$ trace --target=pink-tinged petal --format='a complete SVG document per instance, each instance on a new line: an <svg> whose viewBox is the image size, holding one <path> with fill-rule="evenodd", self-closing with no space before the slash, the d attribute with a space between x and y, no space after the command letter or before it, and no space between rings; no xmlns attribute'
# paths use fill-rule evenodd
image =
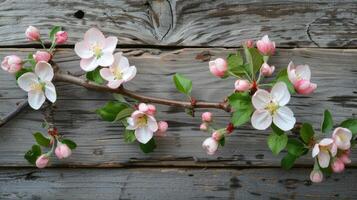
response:
<svg viewBox="0 0 357 200"><path fill-rule="evenodd" d="M269 35L264 35L262 39L263 42L270 42L270 40L268 36Z"/></svg>
<svg viewBox="0 0 357 200"><path fill-rule="evenodd" d="M297 93L302 94L306 94L304 95L311 94L317 87L317 85L307 80L302 79L297 81L296 81L294 85L295 89L296 89Z"/></svg>
<svg viewBox="0 0 357 200"><path fill-rule="evenodd" d="M85 59L81 59L80 63L80 67L85 71L87 72L95 70L98 66L97 58L96 60L95 57L93 57L91 58Z"/></svg>
<svg viewBox="0 0 357 200"><path fill-rule="evenodd" d="M102 46L104 46L105 42L105 37L101 31L96 28L92 28L90 29L86 32L84 36L84 40L85 42L89 42L89 44L97 43L98 44Z"/></svg>
<svg viewBox="0 0 357 200"><path fill-rule="evenodd" d="M42 61L41 61L37 63L35 69L35 73L41 80L42 81L52 81L54 74L54 72L52 67L49 63Z"/></svg>
<svg viewBox="0 0 357 200"><path fill-rule="evenodd" d="M116 89L120 87L120 85L125 81L121 80L112 80L114 81L109 81L107 85L109 88Z"/></svg>
<svg viewBox="0 0 357 200"><path fill-rule="evenodd" d="M123 78L125 82L127 82L131 80L136 76L137 70L135 66L132 66L124 70L123 71Z"/></svg>
<svg viewBox="0 0 357 200"><path fill-rule="evenodd" d="M272 117L268 111L264 110L256 110L253 114L251 118L251 123L254 128L258 130L264 130L268 128L271 125L272 121Z"/></svg>
<svg viewBox="0 0 357 200"><path fill-rule="evenodd" d="M135 135L137 139L140 143L145 144L150 141L153 136L153 132L147 127L143 127L141 128L137 128L135 131Z"/></svg>
<svg viewBox="0 0 357 200"><path fill-rule="evenodd" d="M113 55L114 57L114 61L112 65L109 67L113 67L114 70L116 67L119 67L120 61L121 58L123 53L122 52L118 52Z"/></svg>
<svg viewBox="0 0 357 200"><path fill-rule="evenodd" d="M112 37L109 37L105 39L105 43L103 48L103 52L109 53L113 54L112 53L115 51L118 40L117 37L116 37L110 36Z"/></svg>
<svg viewBox="0 0 357 200"><path fill-rule="evenodd" d="M152 116L148 115L148 117L147 115L148 119L147 123L148 127L151 131L156 132L158 129L158 125L156 119Z"/></svg>
<svg viewBox="0 0 357 200"><path fill-rule="evenodd" d="M290 100L290 94L286 85L284 82L277 82L273 87L271 91L271 94L273 101L279 104L279 106L285 106Z"/></svg>
<svg viewBox="0 0 357 200"><path fill-rule="evenodd" d="M333 138L338 148L342 150L346 150L350 148L351 146L351 142L350 142L352 138L352 134L350 130L345 128L339 127L335 129L333 133Z"/></svg>
<svg viewBox="0 0 357 200"><path fill-rule="evenodd" d="M320 167L325 168L327 168L329 166L330 160L330 156L328 152L326 151L320 151L320 153L318 155L318 159Z"/></svg>
<svg viewBox="0 0 357 200"><path fill-rule="evenodd" d="M265 90L260 89L256 91L252 98L252 102L253 106L257 109L265 109L268 104L269 104L271 100L271 96L270 93Z"/></svg>
<svg viewBox="0 0 357 200"><path fill-rule="evenodd" d="M103 66L109 66L113 64L114 60L114 56L112 54L108 53L103 53L102 57L101 55L100 57L97 61L98 65Z"/></svg>
<svg viewBox="0 0 357 200"><path fill-rule="evenodd" d="M38 84L39 83L38 78L35 74L31 72L24 73L26 74L21 75L17 81L18 84L20 88L27 92L29 92L31 90L31 86L34 84Z"/></svg>
<svg viewBox="0 0 357 200"><path fill-rule="evenodd" d="M142 116L146 114L140 111L137 110L135 111L131 114L132 119L133 118L134 118L134 122L135 122L137 118Z"/></svg>
<svg viewBox="0 0 357 200"><path fill-rule="evenodd" d="M119 61L119 65L122 70L129 68L129 61L125 56L121 56Z"/></svg>
<svg viewBox="0 0 357 200"><path fill-rule="evenodd" d="M296 122L296 120L293 113L288 107L284 106L282 107L280 107L275 113L273 117L273 121L276 126L277 126L282 130L286 131L291 130L294 126Z"/></svg>
<svg viewBox="0 0 357 200"><path fill-rule="evenodd" d="M91 47L89 43L85 41L80 41L82 42L77 42L75 45L75 49L74 49L76 54L81 58L83 58L87 59L93 57L94 55L93 50L92 52Z"/></svg>
<svg viewBox="0 0 357 200"><path fill-rule="evenodd" d="M315 144L313 149L312 152L312 156L313 158L317 156L319 154L320 150L319 145L317 144Z"/></svg>
<svg viewBox="0 0 357 200"><path fill-rule="evenodd" d="M297 76L298 75L302 78L300 79L308 80L308 82L311 78L311 73L310 69L308 65L298 65L298 67L297 65L295 69L296 69Z"/></svg>
<svg viewBox="0 0 357 200"><path fill-rule="evenodd" d="M216 152L218 148L218 141L217 141L211 137L210 137L206 139L205 139L202 145L203 149L205 149L207 154L210 155L214 155Z"/></svg>
<svg viewBox="0 0 357 200"><path fill-rule="evenodd" d="M333 139L329 138L325 138L323 139L319 142L320 147L321 146L327 146L331 145L334 141Z"/></svg>
<svg viewBox="0 0 357 200"><path fill-rule="evenodd" d="M56 101L57 97L56 91L55 87L52 82L47 81L45 84L45 95L50 102L54 103Z"/></svg>
<svg viewBox="0 0 357 200"><path fill-rule="evenodd" d="M135 130L136 129L134 119L132 117L128 117L127 119L128 127L127 125L126 129L131 130Z"/></svg>
<svg viewBox="0 0 357 200"><path fill-rule="evenodd" d="M332 157L333 155L333 157L337 155L338 149L336 144L334 142L330 147L329 151L330 151Z"/></svg>
<svg viewBox="0 0 357 200"><path fill-rule="evenodd" d="M108 68L102 68L100 71L100 73L101 77L107 81L114 81L115 77L111 70Z"/></svg>
<svg viewBox="0 0 357 200"><path fill-rule="evenodd" d="M28 100L29 104L33 109L38 110L42 105L45 101L45 99L46 99L44 94L43 91L39 90L30 90L28 93Z"/></svg>
<svg viewBox="0 0 357 200"><path fill-rule="evenodd" d="M294 63L291 60L287 68L288 79L289 77L290 82L294 84L297 80L296 72Z"/></svg>

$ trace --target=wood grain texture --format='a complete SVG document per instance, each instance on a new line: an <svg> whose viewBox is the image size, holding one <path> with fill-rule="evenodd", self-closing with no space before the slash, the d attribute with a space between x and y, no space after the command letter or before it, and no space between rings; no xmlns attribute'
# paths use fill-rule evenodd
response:
<svg viewBox="0 0 357 200"><path fill-rule="evenodd" d="M326 199L355 199L357 195L357 190L355 189L356 169L349 169L343 174L336 174L321 184L312 184L309 180L308 175L310 171L306 169L295 169L288 172L277 169L246 169L242 170L226 169L191 169L161 168L151 169L145 168L123 169L49 169L41 170L21 169L0 169L0 199L103 199L107 200L116 199L173 199L240 199L249 200L272 199L307 199L311 200Z"/></svg>
<svg viewBox="0 0 357 200"><path fill-rule="evenodd" d="M72 157L64 161L53 160L52 166L97 166L101 167L126 166L221 166L279 166L281 156L275 158L268 149L266 141L269 131L257 131L248 126L244 126L235 131L228 139L225 146L214 156L207 156L201 147L201 143L208 135L198 130L200 122L199 117L192 119L177 108L159 106L158 120L168 120L170 126L167 138L158 139L158 147L154 153L146 155L141 152L137 145L123 143L122 127L117 124L101 121L93 111L104 104L107 100L112 99L111 95L86 90L81 87L58 83L57 88L59 98L54 109L54 122L65 136L74 139L79 145ZM357 50L351 50L292 49L288 50L280 49L270 62L279 68L285 67L291 59L296 63L305 63L311 66L313 76L312 80L318 84L318 89L312 96L294 96L289 105L295 113L298 121L307 121L312 122L315 128L319 129L322 111L329 108L333 113L336 124L347 118L355 117L357 113L357 87L356 72ZM166 98L179 99L184 98L175 89L171 82L173 73L180 72L193 80L193 95L199 99L213 101L219 101L233 90L234 79L221 80L213 77L208 71L207 60L226 55L235 50L219 48L198 49L161 50L157 49L122 49L129 58L132 64L136 65L138 69L138 74L133 81L127 84L127 87L140 93ZM35 111L28 109L14 120L0 129L0 166L29 166L23 158L23 154L33 143L31 132L40 130L43 115L43 111ZM0 75L0 117L12 110L15 103L22 100L26 94L17 87L13 78L2 71ZM60 49L55 60L62 69L77 73L81 73L78 66L79 60L70 49ZM230 116L221 110L214 113L218 124L225 126ZM298 165L312 165L312 159L308 156L298 161ZM0 49L0 56L20 51L16 49ZM354 167L357 163L357 152L353 151L352 158ZM22 49L20 54L25 54L32 49Z"/></svg>
<svg viewBox="0 0 357 200"><path fill-rule="evenodd" d="M73 44L81 39L85 31L94 26L98 27L108 35L118 36L120 45L158 45L181 46L206 46L239 47L244 40L261 38L265 34L269 34L279 47L357 47L357 3L353 1L278 1L214 0L187 0L140 0L136 1L126 0L119 1L113 0L72 1L68 0L55 1L39 0L20 1L16 0L1 0L0 5L0 46L9 46L31 44L25 42L24 33L27 26L33 25L39 28L43 34L48 32L53 25L63 26L69 33L70 37L69 44ZM36 10L36 12L27 12L31 10Z"/></svg>

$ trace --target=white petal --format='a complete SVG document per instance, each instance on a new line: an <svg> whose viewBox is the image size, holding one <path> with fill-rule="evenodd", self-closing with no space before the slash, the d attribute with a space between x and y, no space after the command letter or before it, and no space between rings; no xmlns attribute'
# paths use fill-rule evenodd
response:
<svg viewBox="0 0 357 200"><path fill-rule="evenodd" d="M124 70L123 71L123 78L125 81L126 82L127 82L133 79L135 76L137 72L137 71L135 66L132 66L128 68Z"/></svg>
<svg viewBox="0 0 357 200"><path fill-rule="evenodd" d="M286 131L291 130L294 126L296 122L296 120L292 111L287 107L283 106L284 107L280 107L275 113L273 117L273 121L276 126L277 126L282 130Z"/></svg>
<svg viewBox="0 0 357 200"><path fill-rule="evenodd" d="M119 66L119 62L121 58L122 54L122 52L118 52L113 55L114 57L114 61L112 65L110 66L118 67Z"/></svg>
<svg viewBox="0 0 357 200"><path fill-rule="evenodd" d="M310 69L308 65L299 65L297 66L296 67L296 74L300 76L303 80L308 80L308 82L311 78L311 73Z"/></svg>
<svg viewBox="0 0 357 200"><path fill-rule="evenodd" d="M87 72L95 70L98 66L98 63L96 58L94 57L90 57L92 58L85 59L81 59L80 63L80 67L85 71Z"/></svg>
<svg viewBox="0 0 357 200"><path fill-rule="evenodd" d="M105 42L105 38L102 32L96 28L92 28L90 29L85 33L84 38L85 42L89 42L91 44L96 43L102 46L104 46Z"/></svg>
<svg viewBox="0 0 357 200"><path fill-rule="evenodd" d="M317 156L318 155L320 151L319 146L318 144L315 144L313 149L312 152L312 156L313 158Z"/></svg>
<svg viewBox="0 0 357 200"><path fill-rule="evenodd" d="M144 128L139 128L135 130L135 135L137 139L140 143L146 144L149 140L150 141L153 136L153 132L147 127L142 127Z"/></svg>
<svg viewBox="0 0 357 200"><path fill-rule="evenodd" d="M102 68L100 71L100 73L101 77L107 81L114 81L115 77L111 70L108 68Z"/></svg>
<svg viewBox="0 0 357 200"><path fill-rule="evenodd" d="M107 85L109 88L116 89L120 87L120 85L125 81L121 80L112 80L114 81L109 81Z"/></svg>
<svg viewBox="0 0 357 200"><path fill-rule="evenodd" d="M272 121L272 117L268 111L264 110L256 110L253 114L251 118L251 123L254 128L260 130L264 130L266 129L271 125Z"/></svg>
<svg viewBox="0 0 357 200"><path fill-rule="evenodd" d="M332 155L333 157L336 156L336 155L338 151L337 145L333 143L330 148L331 157Z"/></svg>
<svg viewBox="0 0 357 200"><path fill-rule="evenodd" d="M287 68L287 71L288 77L291 83L292 82L293 84L297 81L296 72L295 66L293 62L291 60Z"/></svg>
<svg viewBox="0 0 357 200"><path fill-rule="evenodd" d="M330 160L330 156L328 152L326 151L320 151L320 153L318 155L318 159L319 163L322 168L327 168L329 166Z"/></svg>
<svg viewBox="0 0 357 200"><path fill-rule="evenodd" d="M332 144L334 142L333 139L329 138L325 138L323 139L319 142L320 147L321 146L328 146Z"/></svg>
<svg viewBox="0 0 357 200"><path fill-rule="evenodd" d="M121 69L124 69L129 68L129 63L128 59L124 56L121 56L120 60L119 61L119 65Z"/></svg>
<svg viewBox="0 0 357 200"><path fill-rule="evenodd" d="M35 74L43 81L51 81L53 79L54 73L52 66L48 63L43 61L41 61L37 63L35 69Z"/></svg>
<svg viewBox="0 0 357 200"><path fill-rule="evenodd" d="M149 129L153 132L156 132L158 129L158 127L156 119L152 116L146 116L148 117L148 121L147 121Z"/></svg>
<svg viewBox="0 0 357 200"><path fill-rule="evenodd" d="M31 86L34 84L35 84L39 83L38 78L35 74L31 72L27 72L19 77L17 81L20 88L27 92L31 90Z"/></svg>
<svg viewBox="0 0 357 200"><path fill-rule="evenodd" d="M103 66L109 66L113 64L114 60L114 56L110 53L103 53L102 57L101 55L100 58L97 60L98 64L98 65Z"/></svg>
<svg viewBox="0 0 357 200"><path fill-rule="evenodd" d="M266 106L270 103L271 99L270 93L265 90L260 89L256 91L252 98L252 102L253 106L257 109L262 109L266 108Z"/></svg>
<svg viewBox="0 0 357 200"><path fill-rule="evenodd" d="M271 91L271 94L273 101L279 104L279 106L284 106L289 102L290 98L290 94L286 85L284 82L277 82L273 87Z"/></svg>
<svg viewBox="0 0 357 200"><path fill-rule="evenodd" d="M46 82L45 87L45 95L50 102L54 103L56 101L57 97L57 96L56 92L55 87L52 82Z"/></svg>
<svg viewBox="0 0 357 200"><path fill-rule="evenodd" d="M128 127L127 125L126 129L131 130L135 130L136 127L134 126L135 124L134 123L134 119L132 117L128 117L127 119Z"/></svg>
<svg viewBox="0 0 357 200"><path fill-rule="evenodd" d="M81 58L85 58L87 59L93 57L94 55L93 51L92 51L89 43L84 41L82 41L75 44L75 49L74 49L76 54Z"/></svg>
<svg viewBox="0 0 357 200"><path fill-rule="evenodd" d="M117 37L114 37L112 36L105 39L104 49L103 47L103 52L109 53L113 54L112 53L115 51L118 40Z"/></svg>
<svg viewBox="0 0 357 200"><path fill-rule="evenodd" d="M43 92L44 91L36 90L31 90L30 92L29 90L28 96L28 100L29 104L33 109L38 110L42 105L45 101L45 96Z"/></svg>
<svg viewBox="0 0 357 200"><path fill-rule="evenodd" d="M270 42L270 40L268 36L269 35L264 35L262 39L262 41L266 42Z"/></svg>

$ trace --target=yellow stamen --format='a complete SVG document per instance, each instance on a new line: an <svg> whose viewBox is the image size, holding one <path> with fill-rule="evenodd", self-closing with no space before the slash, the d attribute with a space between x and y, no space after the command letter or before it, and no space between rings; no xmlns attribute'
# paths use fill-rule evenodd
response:
<svg viewBox="0 0 357 200"><path fill-rule="evenodd" d="M137 122L138 127L143 127L147 125L147 118L144 114L144 116L138 117Z"/></svg>
<svg viewBox="0 0 357 200"><path fill-rule="evenodd" d="M43 89L43 85L40 83L35 83L30 86L31 88L31 90L42 91Z"/></svg>
<svg viewBox="0 0 357 200"><path fill-rule="evenodd" d="M121 70L120 66L116 66L118 67L115 67L114 74L117 80L121 80L123 78L123 74Z"/></svg>
<svg viewBox="0 0 357 200"><path fill-rule="evenodd" d="M101 57L102 55L102 48L99 44L95 44L92 46L92 50L97 59Z"/></svg>
<svg viewBox="0 0 357 200"><path fill-rule="evenodd" d="M275 114L275 113L279 107L278 104L277 104L273 102L269 103L266 107L266 111L267 109L272 115Z"/></svg>

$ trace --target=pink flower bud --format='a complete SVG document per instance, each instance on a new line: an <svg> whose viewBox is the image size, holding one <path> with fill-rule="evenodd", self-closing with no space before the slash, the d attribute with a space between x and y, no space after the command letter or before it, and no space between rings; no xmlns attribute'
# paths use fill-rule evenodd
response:
<svg viewBox="0 0 357 200"><path fill-rule="evenodd" d="M62 44L66 42L68 38L68 33L64 31L58 31L55 35L56 41L55 39L56 44Z"/></svg>
<svg viewBox="0 0 357 200"><path fill-rule="evenodd" d="M294 84L295 90L296 88L297 93L302 94L311 94L317 87L317 85L307 80L302 79L297 81Z"/></svg>
<svg viewBox="0 0 357 200"><path fill-rule="evenodd" d="M342 173L340 172L344 171L345 167L345 165L342 160L338 159L340 158L335 158L331 165L332 171L336 173Z"/></svg>
<svg viewBox="0 0 357 200"><path fill-rule="evenodd" d="M235 84L235 90L241 92L243 92L249 90L251 87L251 83L250 85L249 81L242 79L240 79L236 81Z"/></svg>
<svg viewBox="0 0 357 200"><path fill-rule="evenodd" d="M147 113L148 115L152 115L152 116L156 114L156 107L153 105L152 104L148 104L148 108Z"/></svg>
<svg viewBox="0 0 357 200"><path fill-rule="evenodd" d="M166 132L168 128L168 123L165 121L161 121L159 122L158 123L158 129L156 133L155 131L155 136L161 137L165 137L166 136Z"/></svg>
<svg viewBox="0 0 357 200"><path fill-rule="evenodd" d="M213 61L210 61L209 64L209 68L211 73L216 76L221 78L225 76L228 69L227 61L221 58L218 58Z"/></svg>
<svg viewBox="0 0 357 200"><path fill-rule="evenodd" d="M256 43L258 49L261 53L262 54L267 56L272 55L274 54L275 50L275 42L270 41L269 37L266 34L262 39L257 41L257 45Z"/></svg>
<svg viewBox="0 0 357 200"><path fill-rule="evenodd" d="M223 136L223 134L218 131L216 131L212 133L212 138L216 140L217 141L221 140Z"/></svg>
<svg viewBox="0 0 357 200"><path fill-rule="evenodd" d="M204 112L201 117L203 122L211 122L212 120L212 113L210 112Z"/></svg>
<svg viewBox="0 0 357 200"><path fill-rule="evenodd" d="M36 166L39 168L44 168L48 165L49 161L49 158L46 154L42 154L41 156L37 158L36 162Z"/></svg>
<svg viewBox="0 0 357 200"><path fill-rule="evenodd" d="M253 40L248 40L244 42L244 45L248 48L253 48L254 47L254 43Z"/></svg>
<svg viewBox="0 0 357 200"><path fill-rule="evenodd" d="M338 158L345 164L350 164L351 163L351 159L350 159L348 154L344 153Z"/></svg>
<svg viewBox="0 0 357 200"><path fill-rule="evenodd" d="M322 182L323 178L323 174L321 170L316 170L314 169L310 174L310 180L315 183L319 183Z"/></svg>
<svg viewBox="0 0 357 200"><path fill-rule="evenodd" d="M217 141L211 137L208 138L203 142L202 147L206 150L207 154L211 155L215 154L216 150L217 152L218 146L218 141Z"/></svg>
<svg viewBox="0 0 357 200"><path fill-rule="evenodd" d="M144 103L140 103L138 107L138 110L145 113L148 111L148 105Z"/></svg>
<svg viewBox="0 0 357 200"><path fill-rule="evenodd" d="M200 126L200 130L203 131L209 130L208 129L208 128L206 123L202 123Z"/></svg>
<svg viewBox="0 0 357 200"><path fill-rule="evenodd" d="M70 156L72 152L70 148L67 145L60 142L58 142L55 151L56 156L60 159L66 158Z"/></svg>
<svg viewBox="0 0 357 200"><path fill-rule="evenodd" d="M51 54L46 51L37 51L33 56L36 62L45 61L43 62L48 62L50 61L52 56L51 55Z"/></svg>
<svg viewBox="0 0 357 200"><path fill-rule="evenodd" d="M272 75L275 70L275 66L270 66L266 63L263 63L260 70L261 70L262 75L267 77Z"/></svg>
<svg viewBox="0 0 357 200"><path fill-rule="evenodd" d="M25 34L28 40L32 41L36 41L40 39L40 34L39 30L36 27L30 26L26 29Z"/></svg>
<svg viewBox="0 0 357 200"><path fill-rule="evenodd" d="M2 69L12 74L16 73L17 72L22 69L22 59L15 55L9 55L11 56L6 56L2 62L1 61L1 65Z"/></svg>

